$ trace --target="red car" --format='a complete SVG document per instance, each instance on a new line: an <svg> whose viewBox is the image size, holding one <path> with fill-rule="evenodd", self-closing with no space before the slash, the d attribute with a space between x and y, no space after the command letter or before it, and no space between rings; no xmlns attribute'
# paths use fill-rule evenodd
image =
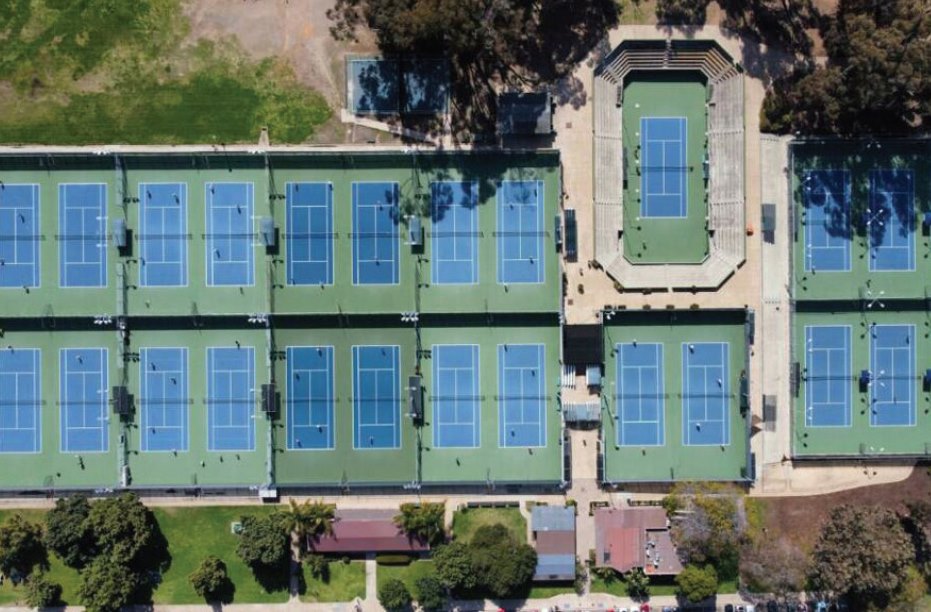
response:
<svg viewBox="0 0 931 612"><path fill-rule="evenodd" d="M640 612L650 612L650 605L647 603L642 603L640 607Z"/></svg>

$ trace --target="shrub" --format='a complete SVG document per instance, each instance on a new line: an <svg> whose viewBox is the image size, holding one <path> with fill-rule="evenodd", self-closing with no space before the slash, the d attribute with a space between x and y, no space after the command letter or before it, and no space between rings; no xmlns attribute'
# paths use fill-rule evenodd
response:
<svg viewBox="0 0 931 612"><path fill-rule="evenodd" d="M378 597L379 601L383 607L390 611L397 610L402 610L409 607L412 601L412 597L405 584L400 580L396 578L392 578L385 582L378 590Z"/></svg>
<svg viewBox="0 0 931 612"><path fill-rule="evenodd" d="M376 561L379 565L396 566L405 566L410 564L414 560L410 555L400 554L380 554L376 556Z"/></svg>
<svg viewBox="0 0 931 612"><path fill-rule="evenodd" d="M53 582L48 579L45 574L40 572L29 577L26 582L26 588L25 601L28 606L35 608L43 608L55 606L60 603L62 588L59 584Z"/></svg>
<svg viewBox="0 0 931 612"><path fill-rule="evenodd" d="M205 558L198 567L189 577L190 582L195 592L200 596L209 601L214 600L228 582L227 568L223 561L217 557L212 555Z"/></svg>

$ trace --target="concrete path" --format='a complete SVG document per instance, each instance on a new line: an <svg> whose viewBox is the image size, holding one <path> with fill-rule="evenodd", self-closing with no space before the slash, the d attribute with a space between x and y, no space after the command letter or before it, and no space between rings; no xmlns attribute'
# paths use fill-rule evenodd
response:
<svg viewBox="0 0 931 612"><path fill-rule="evenodd" d="M380 609L377 596L377 569L376 556L373 554L368 554L365 561L366 581L366 594L364 603L367 610L374 605L376 609Z"/></svg>

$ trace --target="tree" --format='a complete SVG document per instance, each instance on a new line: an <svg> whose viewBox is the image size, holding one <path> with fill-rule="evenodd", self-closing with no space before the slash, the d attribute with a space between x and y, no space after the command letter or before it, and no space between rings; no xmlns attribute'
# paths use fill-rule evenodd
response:
<svg viewBox="0 0 931 612"><path fill-rule="evenodd" d="M446 591L438 578L433 573L419 577L414 584L417 597L417 601L424 610L430 611L441 610L445 607L447 599Z"/></svg>
<svg viewBox="0 0 931 612"><path fill-rule="evenodd" d="M894 512L887 508L843 505L835 508L823 526L814 550L811 582L815 589L848 598L857 607L885 607L906 581L910 563L914 560L915 552L911 541Z"/></svg>
<svg viewBox="0 0 931 612"><path fill-rule="evenodd" d="M449 590L467 590L475 588L477 584L476 576L472 570L472 561L469 546L459 541L454 541L449 544L435 548L433 557L438 579Z"/></svg>
<svg viewBox="0 0 931 612"><path fill-rule="evenodd" d="M60 603L62 591L62 587L57 583L50 581L44 573L40 572L32 575L27 579L26 584L25 601L28 606L34 608L45 608L55 606Z"/></svg>
<svg viewBox="0 0 931 612"><path fill-rule="evenodd" d="M87 519L87 524L94 538L98 554L131 567L151 569L149 563L153 546L157 544L159 534L157 524L150 510L133 494L129 493L115 497L102 499L92 504Z"/></svg>
<svg viewBox="0 0 931 612"><path fill-rule="evenodd" d="M114 558L98 557L81 571L81 582L78 589L79 598L86 608L87 612L118 612L124 606L129 604L135 591L139 585L139 579L137 574L125 564Z"/></svg>
<svg viewBox="0 0 931 612"><path fill-rule="evenodd" d="M228 586L229 580L225 563L216 556L211 555L206 557L189 577L192 587L197 594L208 601L215 601L220 593Z"/></svg>
<svg viewBox="0 0 931 612"><path fill-rule="evenodd" d="M536 551L530 545L517 541L508 528L500 524L480 526L476 531L469 545L472 561L472 570L475 574L478 584L484 587L495 597L503 597L514 592L529 583L536 568L537 558Z"/></svg>
<svg viewBox="0 0 931 612"><path fill-rule="evenodd" d="M924 501L917 501L907 504L908 511L903 520L903 526L911 537L915 552L915 560L917 567L923 575L926 581L931 580L931 503Z"/></svg>
<svg viewBox="0 0 931 612"><path fill-rule="evenodd" d="M48 557L42 538L42 528L39 524L28 521L19 514L14 514L5 521L0 527L0 573L9 576L14 572L23 577L28 576L37 565L45 569L48 565Z"/></svg>
<svg viewBox="0 0 931 612"><path fill-rule="evenodd" d="M635 568L627 573L624 577L626 585L626 589L629 596L633 599L643 599L649 596L649 579L641 568Z"/></svg>
<svg viewBox="0 0 931 612"><path fill-rule="evenodd" d="M770 90L764 103L764 127L782 132L795 131L841 134L916 132L926 130L931 116L931 13L925 0L889 0L882 2L867 0L842 0L822 34L829 60L826 66L816 66L806 59L792 76ZM806 91L819 94L816 100L806 100ZM829 108L822 108L820 102L827 99L832 102Z"/></svg>
<svg viewBox="0 0 931 612"><path fill-rule="evenodd" d="M292 497L289 501L289 509L282 514L287 530L295 535L298 540L298 545L303 554L306 549L308 537L314 537L319 535L332 533L332 524L335 518L336 505L306 500L299 504Z"/></svg>
<svg viewBox="0 0 931 612"><path fill-rule="evenodd" d="M656 7L656 14L661 23L668 24L699 25L704 23L706 10L710 0L658 0Z"/></svg>
<svg viewBox="0 0 931 612"><path fill-rule="evenodd" d="M398 55L443 56L449 58L459 102L453 108L459 119L493 123L496 91L502 86L527 87L540 86L570 75L575 68L618 22L618 3L614 0L493 0L338 0L326 13L331 22L331 33L338 39L356 39L360 30L370 29L376 34L379 47L384 54ZM379 81L373 78L373 88Z"/></svg>
<svg viewBox="0 0 931 612"><path fill-rule="evenodd" d="M420 504L406 503L401 505L399 514L394 517L394 523L411 537L420 539L433 545L439 543L445 535L445 503L424 503Z"/></svg>
<svg viewBox="0 0 931 612"><path fill-rule="evenodd" d="M396 578L392 578L383 583L378 590L378 599L382 606L387 610L402 610L410 606L412 601L412 597L405 584L400 580Z"/></svg>
<svg viewBox="0 0 931 612"><path fill-rule="evenodd" d="M713 566L709 565L702 567L690 564L685 567L675 578L679 594L691 603L697 603L716 595L718 582L717 574Z"/></svg>
<svg viewBox="0 0 931 612"><path fill-rule="evenodd" d="M672 533L680 555L689 563L700 564L710 563L716 567L723 577L736 577L739 543L742 534L738 520L738 495L726 489L708 488L703 486L691 492L687 500L689 511L673 524Z"/></svg>
<svg viewBox="0 0 931 612"><path fill-rule="evenodd" d="M96 554L93 534L87 521L91 508L87 496L75 495L70 497L57 499L55 506L46 516L46 528L44 540L47 547L57 555L67 566L78 569L84 567Z"/></svg>
<svg viewBox="0 0 931 612"><path fill-rule="evenodd" d="M282 517L273 514L264 516L245 516L241 518L242 530L237 548L237 554L248 566L258 566L275 567L288 563L290 554L288 533L284 525Z"/></svg>
<svg viewBox="0 0 931 612"><path fill-rule="evenodd" d="M787 542L750 543L742 549L740 557L740 572L743 583L750 592L761 593L771 593L778 599L787 599L796 593L804 591L809 562L807 556L798 548Z"/></svg>

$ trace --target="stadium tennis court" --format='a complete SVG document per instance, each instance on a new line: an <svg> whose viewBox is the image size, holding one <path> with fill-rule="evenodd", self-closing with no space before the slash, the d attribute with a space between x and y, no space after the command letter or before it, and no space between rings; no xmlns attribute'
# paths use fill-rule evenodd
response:
<svg viewBox="0 0 931 612"><path fill-rule="evenodd" d="M499 406L499 447L541 447L546 445L546 407L545 386L546 382L545 357L545 346L541 344L503 344L498 347Z"/></svg>
<svg viewBox="0 0 931 612"><path fill-rule="evenodd" d="M140 212L140 285L150 287L187 286L187 254L188 246L187 213L187 185L183 183L140 183L139 188Z"/></svg>
<svg viewBox="0 0 931 612"><path fill-rule="evenodd" d="M207 354L208 451L251 451L255 449L254 397L255 383L255 352L253 347L209 347Z"/></svg>
<svg viewBox="0 0 931 612"><path fill-rule="evenodd" d="M616 344L616 385L615 408L618 422L617 433L617 444L621 446L661 446L665 444L664 427L664 404L663 345L659 343L631 343Z"/></svg>
<svg viewBox="0 0 931 612"><path fill-rule="evenodd" d="M399 218L399 191L398 184L393 182L352 182L352 208L353 284L397 284L399 280L399 253L400 249Z"/></svg>
<svg viewBox="0 0 931 612"><path fill-rule="evenodd" d="M395 345L387 346L353 346L353 410L354 422L353 435L354 449L392 449L401 447L400 411L401 405L400 380L400 347Z"/></svg>
<svg viewBox="0 0 931 612"><path fill-rule="evenodd" d="M0 453L41 453L41 378L40 351L36 349L5 349L0 352Z"/></svg>
<svg viewBox="0 0 931 612"><path fill-rule="evenodd" d="M20 288L25 287L36 287L40 286L39 271L39 186L35 184L2 184L0 188L0 287Z"/></svg>
<svg viewBox="0 0 931 612"><path fill-rule="evenodd" d="M544 227L543 208L544 186L541 180L509 180L500 182L497 196L498 208L497 230L498 236L498 259L497 266L499 283L542 283L544 276L544 250L543 245Z"/></svg>
<svg viewBox="0 0 931 612"><path fill-rule="evenodd" d="M286 354L287 368L287 445L289 450L323 450L335 448L334 419L334 349L330 346L317 346L315 347L287 347Z"/></svg>
<svg viewBox="0 0 931 612"><path fill-rule="evenodd" d="M468 182L444 181L431 183L432 243L432 283L437 284L473 284L478 282L478 183L473 181Z"/></svg>
<svg viewBox="0 0 931 612"><path fill-rule="evenodd" d="M187 384L188 360L188 352L186 348L141 348L140 353L141 426L141 449L145 452L164 452L187 451L189 447L188 405L189 401Z"/></svg>
<svg viewBox="0 0 931 612"><path fill-rule="evenodd" d="M289 285L328 285L333 283L333 251L335 234L333 228L333 184L327 182L305 183L288 182L286 186L287 228L286 242L287 254L287 281Z"/></svg>
<svg viewBox="0 0 931 612"><path fill-rule="evenodd" d="M82 184L59 184L59 264L60 286L65 287L105 287L107 283L107 240L106 235L107 219L106 215L107 185L98 183Z"/></svg>
<svg viewBox="0 0 931 612"><path fill-rule="evenodd" d="M867 230L870 242L870 270L879 271L910 271L915 269L914 191L914 173L910 170L891 170L871 170L870 175L870 187L869 216Z"/></svg>
<svg viewBox="0 0 931 612"><path fill-rule="evenodd" d="M254 187L251 182L206 183L206 252L207 286L250 286L254 284L253 243L253 204Z"/></svg>
<svg viewBox="0 0 931 612"><path fill-rule="evenodd" d="M440 448L474 448L480 446L480 419L481 407L479 387L479 347L475 345L434 345L432 349L433 371L433 386L436 391L433 397L433 418L434 446Z"/></svg>
<svg viewBox="0 0 931 612"><path fill-rule="evenodd" d="M806 365L805 393L806 405L805 424L809 427L849 427L851 423L851 395L852 377L851 354L851 327L844 325L831 326L806 326L805 331L807 360Z"/></svg>
<svg viewBox="0 0 931 612"><path fill-rule="evenodd" d="M108 351L104 348L71 348L59 350L60 372L60 444L61 452L75 453L107 452L109 447L108 423Z"/></svg>
<svg viewBox="0 0 931 612"><path fill-rule="evenodd" d="M704 342L706 343L682 343L683 388L683 445L728 445L730 441L730 432L728 406L730 393L729 386L729 343Z"/></svg>
<svg viewBox="0 0 931 612"><path fill-rule="evenodd" d="M850 260L852 236L851 229L851 184L849 171L844 170L814 170L806 172L803 184L803 204L805 215L805 270L810 271L848 271L851 264Z"/></svg>
<svg viewBox="0 0 931 612"><path fill-rule="evenodd" d="M686 157L687 147L687 119L683 117L641 117L641 156L640 163L642 179L641 208L641 216L647 218L683 218L687 216L688 203L687 190L688 166Z"/></svg>
<svg viewBox="0 0 931 612"><path fill-rule="evenodd" d="M871 325L870 330L871 341L870 362L870 403L871 407L870 424L877 427L894 426L914 426L916 422L916 405L915 388L917 384L915 353L915 325Z"/></svg>

